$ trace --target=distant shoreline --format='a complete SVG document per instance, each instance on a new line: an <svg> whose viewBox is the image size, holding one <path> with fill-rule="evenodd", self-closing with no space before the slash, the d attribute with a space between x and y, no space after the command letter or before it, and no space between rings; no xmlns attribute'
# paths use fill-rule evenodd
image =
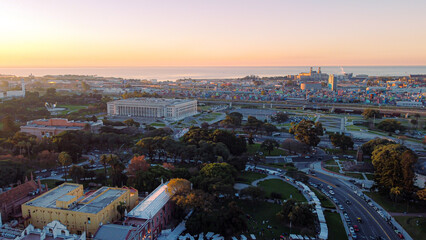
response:
<svg viewBox="0 0 426 240"><path fill-rule="evenodd" d="M294 75L303 72L309 72L309 66L285 66L281 67L277 66L265 67L234 67L230 66L220 67L210 66L212 67L119 67L57 68L0 68L0 74L5 75L14 75L18 77L25 77L31 74L38 77L49 75L84 75L104 77L106 78L110 77L130 79L142 79L164 81L168 80L173 81L180 79L203 79L207 80L218 79L229 79L242 78L248 75L256 75L262 77L268 77ZM333 66L321 66L322 73L334 74L353 73L354 75L365 74L371 76L407 76L411 74L426 74L426 66ZM313 66L315 71L319 66Z"/></svg>

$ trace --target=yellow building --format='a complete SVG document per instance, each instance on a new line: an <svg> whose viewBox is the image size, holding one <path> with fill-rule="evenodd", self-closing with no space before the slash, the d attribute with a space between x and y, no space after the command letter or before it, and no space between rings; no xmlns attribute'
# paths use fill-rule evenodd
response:
<svg viewBox="0 0 426 240"><path fill-rule="evenodd" d="M44 228L42 227L56 219L66 226L71 233L81 234L85 231L90 238L95 233L100 225L109 223L119 219L121 216L117 209L120 202L124 202L129 212L137 203L138 195L137 189L103 187L89 194L84 195L82 185L70 183L65 183L22 205L22 214L26 225L31 224L38 228Z"/></svg>

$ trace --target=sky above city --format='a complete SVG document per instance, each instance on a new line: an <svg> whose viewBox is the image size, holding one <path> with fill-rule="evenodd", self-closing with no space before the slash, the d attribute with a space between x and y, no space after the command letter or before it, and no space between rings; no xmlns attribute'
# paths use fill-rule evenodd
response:
<svg viewBox="0 0 426 240"><path fill-rule="evenodd" d="M370 65L426 65L426 1L369 0L217 0L70 0L0 0L0 67L87 67L130 66L296 66L319 65L325 66Z"/></svg>

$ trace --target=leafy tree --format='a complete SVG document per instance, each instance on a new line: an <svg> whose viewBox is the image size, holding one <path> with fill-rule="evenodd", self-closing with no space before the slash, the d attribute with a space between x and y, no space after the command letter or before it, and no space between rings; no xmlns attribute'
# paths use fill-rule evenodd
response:
<svg viewBox="0 0 426 240"><path fill-rule="evenodd" d="M275 132L279 131L277 127L275 125L268 123L264 123L263 126L263 130L269 135L274 132Z"/></svg>
<svg viewBox="0 0 426 240"><path fill-rule="evenodd" d="M134 187L140 191L146 192L150 192L152 191L161 184L161 180L165 181L171 178L172 173L171 172L171 171L160 166L152 166L146 171L137 171L135 176L129 176L128 180L128 184Z"/></svg>
<svg viewBox="0 0 426 240"><path fill-rule="evenodd" d="M424 188L422 189L417 191L416 194L419 199L423 201L426 201L426 188Z"/></svg>
<svg viewBox="0 0 426 240"><path fill-rule="evenodd" d="M155 156L156 150L156 142L153 137L142 138L139 142L136 143L136 147L137 146L145 150L149 158L149 159L153 160Z"/></svg>
<svg viewBox="0 0 426 240"><path fill-rule="evenodd" d="M308 152L310 150L308 145L306 144L293 139L289 139L289 138L285 140L284 140L282 144L281 145L282 148L286 149L291 153L293 152L304 153Z"/></svg>
<svg viewBox="0 0 426 240"><path fill-rule="evenodd" d="M291 134L294 134L296 139L310 146L317 146L320 141L319 135L320 136L322 136L324 130L321 123L320 122L316 122L316 123L310 120L307 120L303 119L297 124L293 124L292 122L292 125L289 131Z"/></svg>
<svg viewBox="0 0 426 240"><path fill-rule="evenodd" d="M354 143L351 137L343 134L336 133L334 134L330 134L329 137L330 140L333 145L333 146L338 147L344 152L350 148L353 148Z"/></svg>
<svg viewBox="0 0 426 240"><path fill-rule="evenodd" d="M220 142L226 145L231 153L234 155L240 155L248 150L247 149L245 138L239 137L238 137L233 133L227 131L216 129L211 135L211 140L214 142L218 143Z"/></svg>
<svg viewBox="0 0 426 240"><path fill-rule="evenodd" d="M205 165L200 171L199 175L191 180L197 188L201 189L210 193L219 193L224 187L229 186L233 187L237 173L234 167L227 163L211 163Z"/></svg>
<svg viewBox="0 0 426 240"><path fill-rule="evenodd" d="M363 113L361 114L363 115L365 119L379 118L383 117L382 116L379 110L369 109L365 109Z"/></svg>
<svg viewBox="0 0 426 240"><path fill-rule="evenodd" d="M2 135L6 137L11 136L13 136L19 129L19 128L15 123L12 118L8 115L6 115L1 121L1 122L3 126L0 133L0 137Z"/></svg>
<svg viewBox="0 0 426 240"><path fill-rule="evenodd" d="M130 161L130 163L127 169L128 174L129 176L136 175L137 172L140 171L146 171L150 168L150 164L146 161L144 156L137 156L135 155Z"/></svg>
<svg viewBox="0 0 426 240"><path fill-rule="evenodd" d="M231 113L227 115L225 119L220 123L225 126L236 127L240 127L242 122L243 116L241 113L237 112L231 112Z"/></svg>
<svg viewBox="0 0 426 240"><path fill-rule="evenodd" d="M260 149L268 151L269 156L273 150L278 147L279 147L279 145L277 141L270 139L265 140L262 144L261 143Z"/></svg>
<svg viewBox="0 0 426 240"><path fill-rule="evenodd" d="M90 85L88 84L84 81L81 83L81 86L83 90L83 91L88 92L86 91L90 91Z"/></svg>
<svg viewBox="0 0 426 240"><path fill-rule="evenodd" d="M309 226L313 224L315 220L315 216L313 212L313 205L309 204L298 203L292 199L289 199L284 203L281 211L277 213L277 215L280 219L286 223L292 222L291 223L297 226Z"/></svg>
<svg viewBox="0 0 426 240"><path fill-rule="evenodd" d="M52 97L56 96L56 89L54 88L48 88L46 91L46 96Z"/></svg>
<svg viewBox="0 0 426 240"><path fill-rule="evenodd" d="M397 130L401 131L405 130L405 127L401 124L402 123L393 119L386 119L377 124L377 128L384 131L391 133L393 133Z"/></svg>
<svg viewBox="0 0 426 240"><path fill-rule="evenodd" d="M131 126L140 127L140 123L135 121L133 121L135 120L131 118L126 120L123 122L126 126Z"/></svg>
<svg viewBox="0 0 426 240"><path fill-rule="evenodd" d="M171 179L167 185L167 192L172 196L176 194L177 195L184 195L188 194L191 190L191 182L185 179L177 178L173 178L175 179Z"/></svg>
<svg viewBox="0 0 426 240"><path fill-rule="evenodd" d="M275 114L276 115L271 116L271 120L278 123L283 123L287 121L289 119L288 114L287 114L283 112L279 112Z"/></svg>
<svg viewBox="0 0 426 240"><path fill-rule="evenodd" d="M266 192L260 187L250 186L246 188L245 188L240 191L240 195L243 197L248 197L254 201L264 200Z"/></svg>
<svg viewBox="0 0 426 240"><path fill-rule="evenodd" d="M125 213L126 209L127 209L126 204L125 202L120 201L118 205L117 206L117 210L119 213L121 217L121 219L122 219Z"/></svg>
<svg viewBox="0 0 426 240"><path fill-rule="evenodd" d="M381 138L376 138L367 142L362 145L361 150L362 150L364 155L372 156L371 155L375 148L381 145L395 144L393 143L396 143L387 139Z"/></svg>
<svg viewBox="0 0 426 240"><path fill-rule="evenodd" d="M259 120L255 117L251 116L248 116L247 121L247 123L245 125L245 129L249 131L250 132L255 132L255 133L260 130L263 126L264 122L263 122Z"/></svg>
<svg viewBox="0 0 426 240"><path fill-rule="evenodd" d="M61 164L64 170L65 174L64 173L65 178L65 182L67 181L67 177L68 172L67 168L72 162L71 156L66 152L61 152L60 154L59 152L58 159L59 163Z"/></svg>
<svg viewBox="0 0 426 240"><path fill-rule="evenodd" d="M378 185L390 190L390 189L394 188L399 187L406 193L411 193L413 189L414 180L414 176L413 167L417 160L417 156L410 150L409 151L406 147L399 144L390 144L388 145L382 145L378 147L373 151L372 158L372 162L375 169L375 180Z"/></svg>
<svg viewBox="0 0 426 240"><path fill-rule="evenodd" d="M127 179L127 177L123 172L125 168L125 166L121 161L117 155L113 154L108 154L107 156L108 162L111 167L111 171L112 185L115 186L122 186L126 183Z"/></svg>
<svg viewBox="0 0 426 240"><path fill-rule="evenodd" d="M80 166L74 165L72 165L69 170L69 174L73 181L77 183L79 183L80 179L84 177L84 168Z"/></svg>
<svg viewBox="0 0 426 240"><path fill-rule="evenodd" d="M211 195L201 190L193 190L183 194L175 194L172 198L172 199L176 204L179 207L185 211L192 209L196 211L205 211L207 212L212 210L212 208L214 201L214 197Z"/></svg>

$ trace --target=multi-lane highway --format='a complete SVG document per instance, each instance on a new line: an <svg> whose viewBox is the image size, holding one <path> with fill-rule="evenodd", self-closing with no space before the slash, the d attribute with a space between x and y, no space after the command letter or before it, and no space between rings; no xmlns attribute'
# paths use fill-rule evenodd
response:
<svg viewBox="0 0 426 240"><path fill-rule="evenodd" d="M371 206L362 197L355 194L354 189L350 187L350 184L346 183L335 177L316 172L315 176L310 176L310 181L329 192L331 190L326 186L331 186L334 193L330 195L331 197L337 199L337 205L342 205L343 209L338 211L346 213L350 221L347 227L354 227L355 224L359 228L359 232L356 232L356 239L385 239L394 240L401 239L390 224ZM357 221L359 217L362 222Z"/></svg>

